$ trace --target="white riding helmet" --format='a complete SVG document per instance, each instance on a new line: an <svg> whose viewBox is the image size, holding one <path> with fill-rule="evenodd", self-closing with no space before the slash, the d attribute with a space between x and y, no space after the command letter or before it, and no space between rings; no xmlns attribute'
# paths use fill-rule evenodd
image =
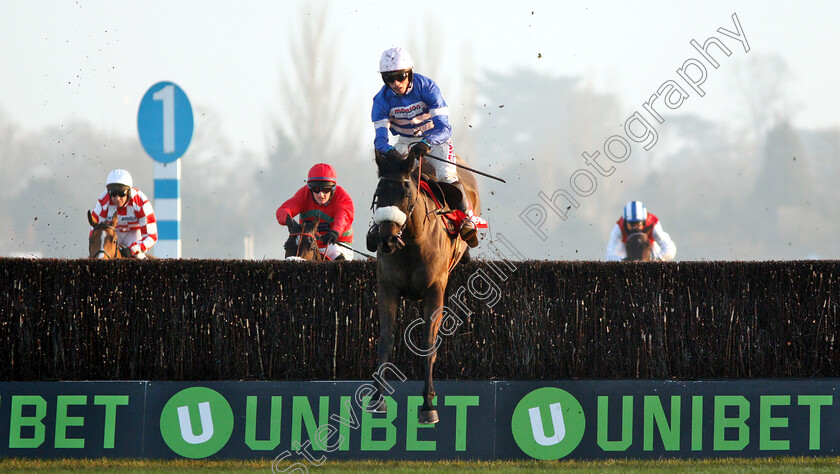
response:
<svg viewBox="0 0 840 474"><path fill-rule="evenodd" d="M106 186L113 184L117 184L130 187L129 188L133 187L133 181L131 176L129 172L125 170L121 169L115 169L109 173L106 182Z"/></svg>
<svg viewBox="0 0 840 474"><path fill-rule="evenodd" d="M414 68L414 63L407 51L400 47L394 47L383 52L380 60L379 71L381 73L405 70Z"/></svg>
<svg viewBox="0 0 840 474"><path fill-rule="evenodd" d="M624 221L627 222L643 222L647 220L648 213L645 207L641 201L630 201L625 205L623 213Z"/></svg>

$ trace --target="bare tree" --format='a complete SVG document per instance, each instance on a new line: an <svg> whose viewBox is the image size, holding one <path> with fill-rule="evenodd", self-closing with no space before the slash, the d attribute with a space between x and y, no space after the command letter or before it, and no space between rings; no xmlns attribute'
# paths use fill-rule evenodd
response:
<svg viewBox="0 0 840 474"><path fill-rule="evenodd" d="M326 7L322 5L318 10L300 12L301 19L299 37L291 43L295 46L291 53L291 68L285 68L280 81L281 101L273 131L276 143L284 148L275 150L270 157L272 165L282 163L292 157L310 160L314 157L336 157L347 149L347 140L359 135L360 125L358 120L351 119L350 96L346 81L341 80L341 71L350 68L340 63L338 46L331 33Z"/></svg>
<svg viewBox="0 0 840 474"><path fill-rule="evenodd" d="M777 54L771 55L752 55L737 66L734 70L734 80L736 88L740 91L739 96L742 102L744 113L753 138L756 142L757 149L761 148L763 140L767 132L771 128L780 120L787 120L790 113L790 107L786 98L785 91L786 85L792 77L792 72L786 62Z"/></svg>
<svg viewBox="0 0 840 474"><path fill-rule="evenodd" d="M327 3L316 3L313 7L305 6L299 12L299 30L292 32L290 59L282 64L279 86L281 101L271 122L267 167L255 171L254 180L264 192L264 199L254 200L250 211L261 218L267 227L261 227L261 234L271 236L268 242L261 238L256 240L256 254L275 256L282 253L282 239L286 236L273 218L277 206L293 195L304 182L308 168L319 162L330 163L336 168L342 185L359 182L358 177L366 175L364 167L357 166L365 143L373 143L369 114L359 114L359 95L347 79L353 75L344 73L354 68L342 62L341 45L334 37ZM376 172L372 167L367 174L374 178ZM358 194L348 189L356 202ZM371 167L373 157L371 146Z"/></svg>

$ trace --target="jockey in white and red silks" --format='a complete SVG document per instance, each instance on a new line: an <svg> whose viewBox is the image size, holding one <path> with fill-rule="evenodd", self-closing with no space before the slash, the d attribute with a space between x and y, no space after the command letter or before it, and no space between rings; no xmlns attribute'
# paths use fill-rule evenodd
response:
<svg viewBox="0 0 840 474"><path fill-rule="evenodd" d="M379 68L384 84L374 98L371 115L375 130L374 148L390 159L401 159L411 148L420 159L428 153L447 161L429 160L434 167L439 181L453 184L461 190L463 198L456 206L466 217L460 224L459 234L472 248L477 245L476 225L482 221L477 222L463 186L459 179L455 164L456 160L451 141L451 129L448 118L448 107L437 84L430 78L413 72L414 64L412 58L402 47L387 49L381 56ZM378 240L378 225L374 224L369 231L367 239L368 250L375 251ZM389 144L389 132L398 137L394 145Z"/></svg>
<svg viewBox="0 0 840 474"><path fill-rule="evenodd" d="M117 169L110 172L106 181L106 189L99 197L91 214L92 220L96 223L103 221L110 221L115 213L117 217L116 228L119 250L123 257L145 259L145 252L152 248L158 239L156 218L151 204L145 194L138 189L133 187L133 179L127 170Z"/></svg>
<svg viewBox="0 0 840 474"><path fill-rule="evenodd" d="M629 235L640 232L646 234L651 244L651 260L673 260L676 254L676 245L668 234L663 230L658 218L653 214L648 212L641 201L631 201L625 205L623 213L612 230L606 250L606 260L611 261L623 260L627 256L625 244Z"/></svg>

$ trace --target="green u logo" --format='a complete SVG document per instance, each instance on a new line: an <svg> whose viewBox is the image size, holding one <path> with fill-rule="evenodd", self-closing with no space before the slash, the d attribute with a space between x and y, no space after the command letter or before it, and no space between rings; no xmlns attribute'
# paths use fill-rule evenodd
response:
<svg viewBox="0 0 840 474"><path fill-rule="evenodd" d="M570 394L562 389L551 387L544 387L533 391L523 397L514 410L511 422L512 433L515 441L525 454L537 459L553 460L565 457L578 446L583 437L585 426L585 416L579 402Z"/></svg>
<svg viewBox="0 0 840 474"><path fill-rule="evenodd" d="M163 408L160 418L160 428L162 437L172 451L184 457L195 459L205 458L216 453L224 447L232 435L234 419L230 405L222 395L211 389L203 387L190 387L173 395Z"/></svg>

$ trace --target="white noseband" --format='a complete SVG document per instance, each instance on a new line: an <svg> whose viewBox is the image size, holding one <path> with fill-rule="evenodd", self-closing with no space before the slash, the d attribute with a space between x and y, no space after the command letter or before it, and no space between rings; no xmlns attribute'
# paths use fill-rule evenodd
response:
<svg viewBox="0 0 840 474"><path fill-rule="evenodd" d="M395 206L386 206L384 207L377 208L374 214L374 222L377 224L387 221L393 222L402 227L406 221L406 214L397 207Z"/></svg>

